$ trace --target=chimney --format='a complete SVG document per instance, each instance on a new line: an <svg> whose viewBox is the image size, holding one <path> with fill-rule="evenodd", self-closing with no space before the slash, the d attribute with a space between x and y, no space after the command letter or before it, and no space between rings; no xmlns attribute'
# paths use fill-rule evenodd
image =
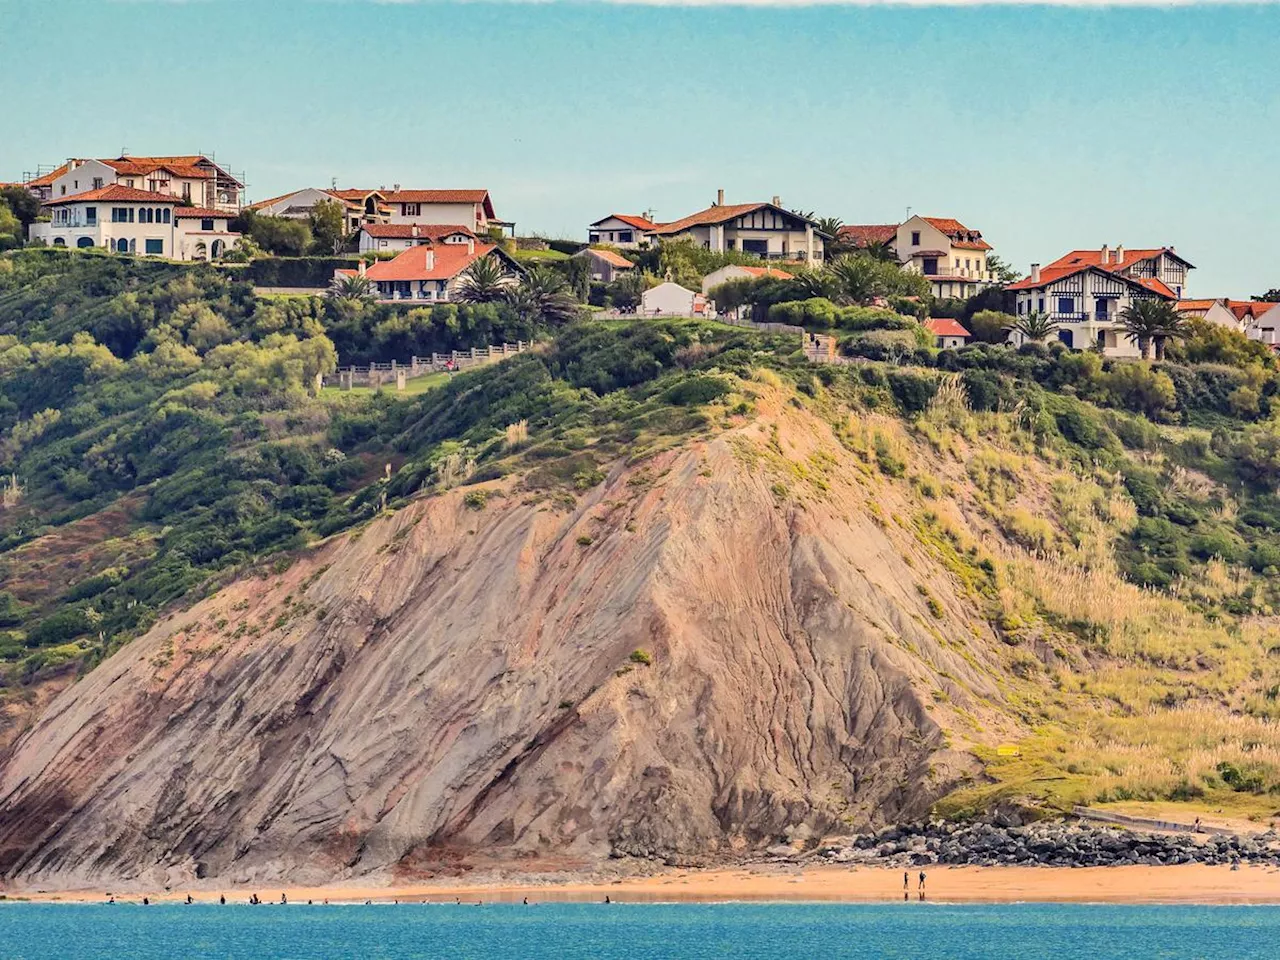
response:
<svg viewBox="0 0 1280 960"><path fill-rule="evenodd" d="M771 202L773 206L780 207L781 205L781 197L775 194L772 198Z"/></svg>
<svg viewBox="0 0 1280 960"><path fill-rule="evenodd" d="M1040 282L1040 264L1036 263L1031 264L1030 277L1031 282L1036 283Z"/></svg>
<svg viewBox="0 0 1280 960"><path fill-rule="evenodd" d="M358 263L357 271L359 276L365 276L367 269L367 264L365 260L361 259Z"/></svg>
<svg viewBox="0 0 1280 960"><path fill-rule="evenodd" d="M1100 263L1103 265L1108 265L1111 261L1111 248L1105 244L1101 248L1101 252Z"/></svg>
<svg viewBox="0 0 1280 960"><path fill-rule="evenodd" d="M393 185L393 191L398 193L401 189L401 186L398 182Z"/></svg>
<svg viewBox="0 0 1280 960"><path fill-rule="evenodd" d="M1117 245L1115 252L1115 263L1118 264L1122 263L1124 258L1124 249L1123 245Z"/></svg>
<svg viewBox="0 0 1280 960"><path fill-rule="evenodd" d="M723 188L719 188L717 192L716 206L723 206L725 202L725 193Z"/></svg>
<svg viewBox="0 0 1280 960"><path fill-rule="evenodd" d="M428 245L426 254L425 269L429 271L433 270L435 266L435 258L434 249Z"/></svg>
<svg viewBox="0 0 1280 960"><path fill-rule="evenodd" d="M469 255L474 255L475 251L475 240L474 236L469 236L467 240L468 252Z"/></svg>
<svg viewBox="0 0 1280 960"><path fill-rule="evenodd" d="M419 235L419 229L417 224L413 224L411 227L411 236L416 239Z"/></svg>

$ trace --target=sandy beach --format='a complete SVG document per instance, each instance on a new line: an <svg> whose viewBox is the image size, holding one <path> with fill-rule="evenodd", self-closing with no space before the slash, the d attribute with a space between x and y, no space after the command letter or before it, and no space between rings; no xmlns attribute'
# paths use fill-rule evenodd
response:
<svg viewBox="0 0 1280 960"><path fill-rule="evenodd" d="M569 880L564 882L432 883L396 886L251 887L239 885L223 890L204 888L189 891L196 902L216 902L222 893L231 902L243 902L255 891L264 902L278 902L283 892L291 903L393 902L517 902L526 897L532 902L599 901L607 896L618 902L707 902L740 900L884 902L903 899L902 869L822 867L805 869L766 867L709 870L674 870L647 877L618 880ZM927 867L926 898L935 902L1016 902L1201 903L1246 904L1280 903L1280 867L1230 866L1187 865L1068 868L1001 867ZM102 901L108 896L105 891L43 893L35 891L7 890L8 899L75 902ZM154 902L183 901L188 891L175 889L170 891L117 893L118 900L140 900L145 894ZM918 869L909 873L909 899L917 900Z"/></svg>

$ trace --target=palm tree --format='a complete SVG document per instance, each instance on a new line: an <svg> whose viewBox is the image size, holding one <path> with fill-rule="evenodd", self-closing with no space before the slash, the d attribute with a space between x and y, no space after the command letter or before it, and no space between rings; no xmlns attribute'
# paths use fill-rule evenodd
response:
<svg viewBox="0 0 1280 960"><path fill-rule="evenodd" d="M1058 323L1045 314L1038 312L1034 312L1019 317L1009 329L1021 335L1024 342L1031 342L1042 343L1057 330Z"/></svg>
<svg viewBox="0 0 1280 960"><path fill-rule="evenodd" d="M562 274L549 267L536 266L531 268L518 286L508 292L506 298L523 318L553 325L560 325L577 318L581 312L581 305L572 295Z"/></svg>
<svg viewBox="0 0 1280 960"><path fill-rule="evenodd" d="M898 263L897 257L894 252L890 241L873 241L866 244L861 251L864 255L879 261Z"/></svg>
<svg viewBox="0 0 1280 960"><path fill-rule="evenodd" d="M818 230L832 238L838 237L840 231L844 224L841 218L837 217L823 217L816 220Z"/></svg>
<svg viewBox="0 0 1280 960"><path fill-rule="evenodd" d="M366 275L356 273L335 276L330 285L327 295L328 299L352 303L371 303L376 299L373 284Z"/></svg>
<svg viewBox="0 0 1280 960"><path fill-rule="evenodd" d="M1171 338L1181 338L1187 335L1184 320L1171 303L1153 299L1137 300L1120 312L1118 319L1128 338L1136 344L1143 359L1152 359L1151 345L1156 344L1156 359L1163 359L1165 342Z"/></svg>
<svg viewBox="0 0 1280 960"><path fill-rule="evenodd" d="M509 283L504 266L497 256L484 256L474 261L462 274L458 289L458 298L464 302L473 303L490 303L500 301L506 298Z"/></svg>

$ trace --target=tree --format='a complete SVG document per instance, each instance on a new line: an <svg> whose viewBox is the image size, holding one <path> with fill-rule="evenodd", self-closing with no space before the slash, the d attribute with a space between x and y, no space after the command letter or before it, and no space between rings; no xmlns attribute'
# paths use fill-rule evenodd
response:
<svg viewBox="0 0 1280 960"><path fill-rule="evenodd" d="M1120 312L1119 321L1128 339L1135 342L1143 359L1152 359L1151 345L1155 344L1155 359L1163 359L1166 341L1173 338L1181 339L1187 335L1185 320L1169 302L1142 298Z"/></svg>
<svg viewBox="0 0 1280 960"><path fill-rule="evenodd" d="M23 236L23 226L5 201L0 200L0 251L20 246Z"/></svg>
<svg viewBox="0 0 1280 960"><path fill-rule="evenodd" d="M461 301L469 303L489 303L501 301L506 298L508 283L504 266L497 256L485 256L474 261L462 274L458 290L458 296Z"/></svg>
<svg viewBox="0 0 1280 960"><path fill-rule="evenodd" d="M1007 284L1016 282L1022 277L1018 271L995 254L988 254L987 259L987 270L995 275L997 282Z"/></svg>
<svg viewBox="0 0 1280 960"><path fill-rule="evenodd" d="M838 217L823 217L816 220L818 230L827 235L833 238L838 237L841 229L844 225L842 220Z"/></svg>
<svg viewBox="0 0 1280 960"><path fill-rule="evenodd" d="M0 198L9 208L12 213L25 229L39 217L39 202L33 194L23 186L17 185L10 185L0 189Z"/></svg>
<svg viewBox="0 0 1280 960"><path fill-rule="evenodd" d="M1256 295L1251 298L1258 302L1280 302L1280 288L1272 288L1265 293L1260 295Z"/></svg>
<svg viewBox="0 0 1280 960"><path fill-rule="evenodd" d="M926 296L929 291L928 281L920 274L902 270L897 264L879 260L862 253L837 258L828 264L827 272L836 284L836 293L831 298L843 303L865 304L877 298L895 295L910 296Z"/></svg>
<svg viewBox="0 0 1280 960"><path fill-rule="evenodd" d="M862 255L878 261L897 264L898 261L891 242L887 241L870 241L862 249Z"/></svg>
<svg viewBox="0 0 1280 960"><path fill-rule="evenodd" d="M311 244L312 236L309 223L304 220L282 217L266 216L247 210L240 218L242 228L262 249L279 256L302 256Z"/></svg>
<svg viewBox="0 0 1280 960"><path fill-rule="evenodd" d="M1057 330L1059 324L1043 313L1033 312L1017 318L1011 328L1015 332L1019 333L1026 342L1042 343Z"/></svg>
<svg viewBox="0 0 1280 960"><path fill-rule="evenodd" d="M372 303L376 299L373 285L367 276L357 273L335 276L328 289L327 296L330 300L365 304Z"/></svg>
<svg viewBox="0 0 1280 960"><path fill-rule="evenodd" d="M308 221L315 246L327 254L336 254L340 252L344 244L346 236L344 207L336 200L321 200L314 205L308 217Z"/></svg>
<svg viewBox="0 0 1280 960"><path fill-rule="evenodd" d="M581 305L571 294L567 283L560 273L546 266L536 266L530 269L520 284L508 293L509 301L523 319L555 326L567 323L577 318L581 313Z"/></svg>
<svg viewBox="0 0 1280 960"><path fill-rule="evenodd" d="M1005 343L1008 339L1008 334L1015 326L1019 319L1014 315L994 310L983 310L975 313L969 318L967 325L977 341L989 343Z"/></svg>

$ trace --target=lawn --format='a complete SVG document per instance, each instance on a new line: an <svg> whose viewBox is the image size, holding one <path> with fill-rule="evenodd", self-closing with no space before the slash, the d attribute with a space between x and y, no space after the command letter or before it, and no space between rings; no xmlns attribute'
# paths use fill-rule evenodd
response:
<svg viewBox="0 0 1280 960"><path fill-rule="evenodd" d="M564 260L569 258L568 254L555 250L522 250L518 249L512 252L512 256L518 261L524 263L533 263Z"/></svg>
<svg viewBox="0 0 1280 960"><path fill-rule="evenodd" d="M395 397L405 398L422 394L440 386L448 380L450 374L441 372L429 374L406 380L405 391L396 391L394 383L383 384L382 390ZM348 391L342 391L338 385L324 387L320 394L321 398L330 400L348 396L367 396L374 392L373 388L365 386L357 386Z"/></svg>

